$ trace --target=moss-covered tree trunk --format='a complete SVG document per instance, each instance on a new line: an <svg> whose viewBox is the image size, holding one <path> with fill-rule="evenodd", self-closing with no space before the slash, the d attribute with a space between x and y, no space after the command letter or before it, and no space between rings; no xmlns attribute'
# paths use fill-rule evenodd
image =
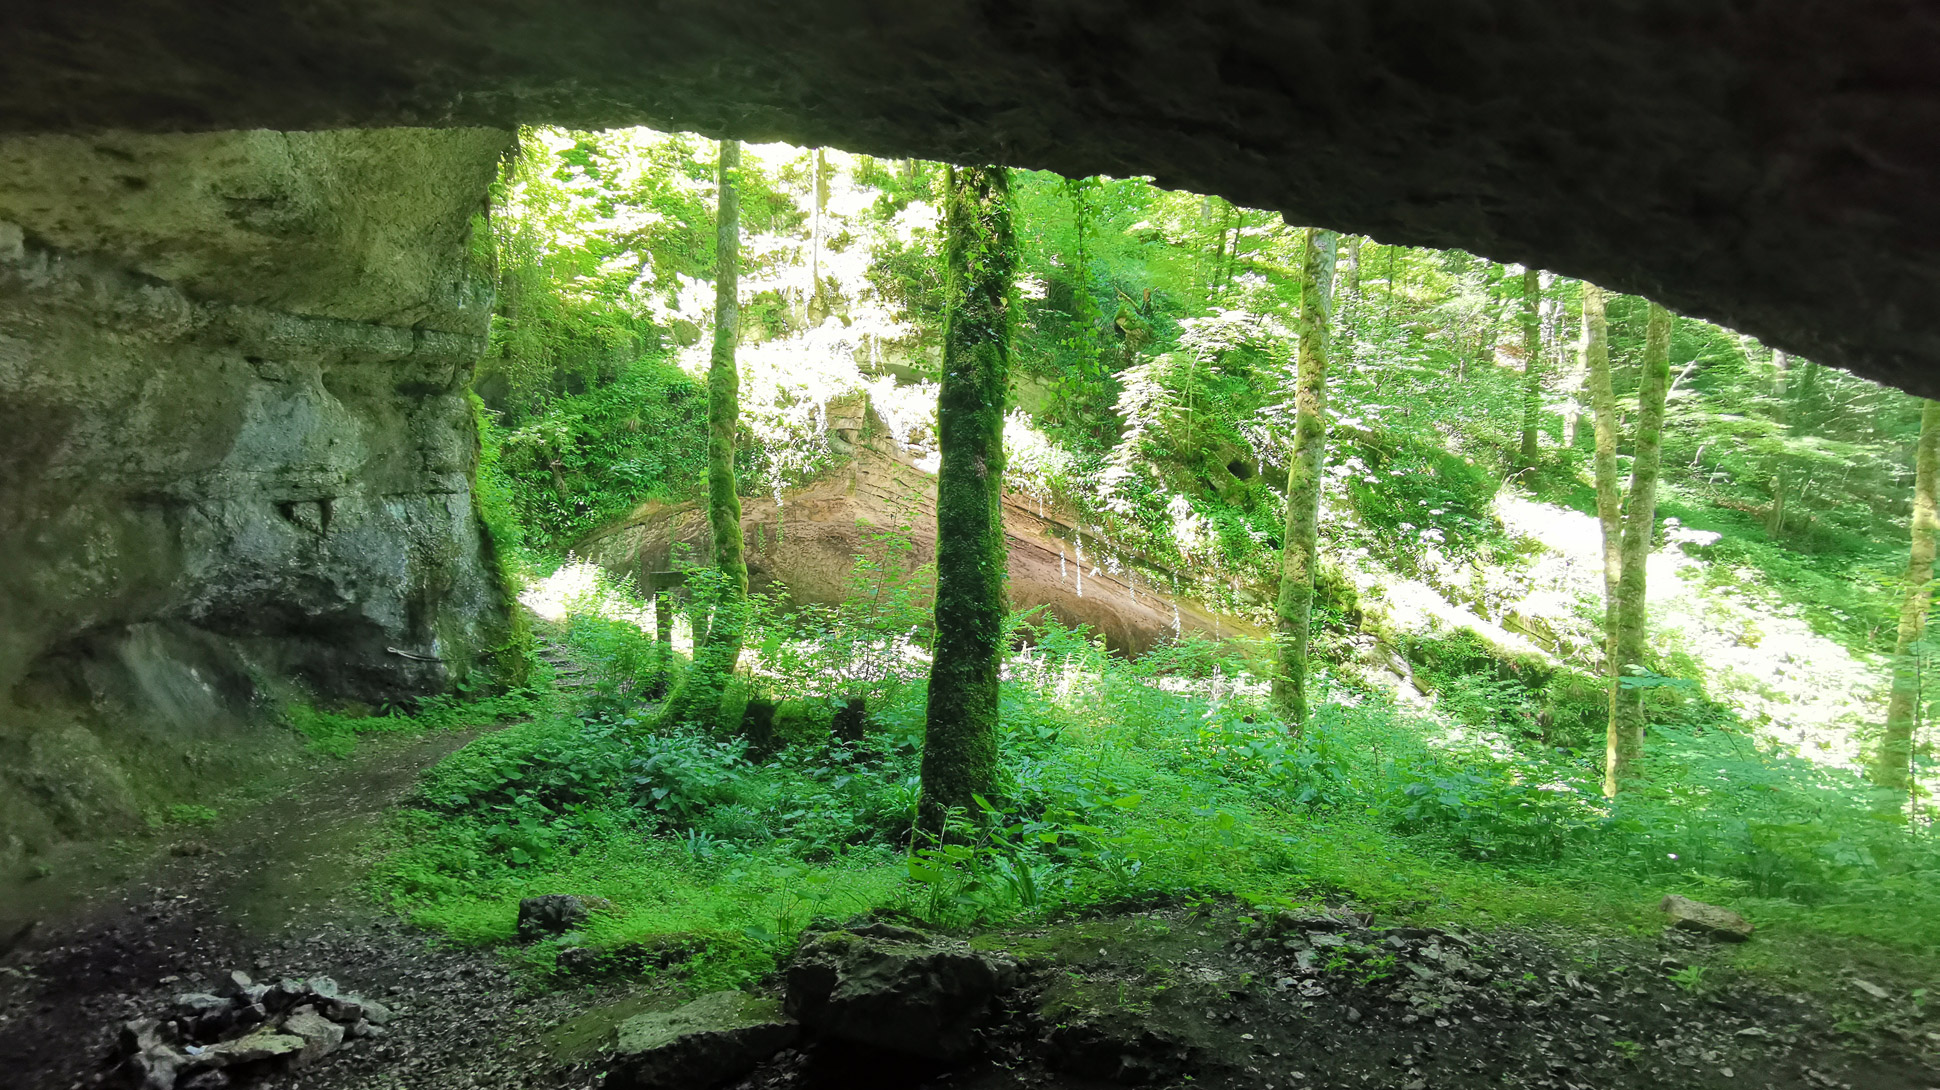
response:
<svg viewBox="0 0 1940 1090"><path fill-rule="evenodd" d="M665 718L667 722L709 722L716 716L726 684L740 656L748 613L748 580L734 462L738 415L738 376L735 357L739 326L738 283L739 236L737 178L741 154L738 140L720 143L718 162L717 260L715 324L708 380L709 515L714 563L721 574L718 594L703 636L697 623L693 662L681 686L670 701Z"/></svg>
<svg viewBox="0 0 1940 1090"><path fill-rule="evenodd" d="M946 290L943 371L937 411L940 455L933 663L929 682L918 820L924 830L940 834L951 810L977 813L974 796L994 794L1007 557L1001 512L1004 454L1002 440L1009 365L1009 313L1014 256L1007 172L1001 167L950 168L946 176L945 217Z"/></svg>
<svg viewBox="0 0 1940 1090"><path fill-rule="evenodd" d="M1541 304L1543 295L1539 270L1528 266L1524 271L1520 314L1523 358L1522 419L1518 461L1523 469L1533 468L1537 462L1542 375Z"/></svg>
<svg viewBox="0 0 1940 1090"><path fill-rule="evenodd" d="M1308 717L1307 681L1318 536L1318 514L1326 438L1327 378L1333 281L1337 258L1338 236L1334 231L1307 228L1301 278L1302 290L1297 357L1296 430L1288 477L1286 523L1277 611L1278 668L1273 683L1273 701L1290 729L1302 729Z"/></svg>
<svg viewBox="0 0 1940 1090"><path fill-rule="evenodd" d="M1893 682L1884 733L1872 774L1877 784L1898 791L1909 791L1912 784L1911 767L1914 733L1922 687L1919 669L1921 657L1916 646L1922 639L1933 587L1936 534L1940 529L1940 509L1935 492L1940 486L1940 401L1928 400L1924 403L1917 453L1909 564L1905 575L1894 662Z"/></svg>
<svg viewBox="0 0 1940 1090"><path fill-rule="evenodd" d="M1622 497L1617 458L1620 427L1609 362L1605 292L1600 287L1586 282L1583 286L1583 349L1594 422L1594 476L1598 515L1602 533L1605 601L1604 644L1607 678L1606 721L1606 794L1614 794L1616 779L1607 772L1618 764L1620 748L1615 709L1618 676L1616 643L1618 594L1621 571Z"/></svg>
<svg viewBox="0 0 1940 1090"><path fill-rule="evenodd" d="M1605 793L1613 797L1630 767L1643 751L1645 726L1644 689L1622 687L1621 678L1629 667L1642 664L1647 655L1646 568L1655 528L1655 496L1659 477L1664 406L1670 379L1668 358L1673 318L1664 307L1651 302L1641 367L1638 422L1631 481L1625 506L1612 671L1612 716L1610 731L1615 741L1610 760L1606 760Z"/></svg>

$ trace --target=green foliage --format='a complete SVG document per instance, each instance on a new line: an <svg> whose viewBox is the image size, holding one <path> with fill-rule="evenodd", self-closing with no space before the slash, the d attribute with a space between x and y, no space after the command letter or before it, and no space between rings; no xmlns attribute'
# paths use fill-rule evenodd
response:
<svg viewBox="0 0 1940 1090"><path fill-rule="evenodd" d="M210 827L219 820L220 814L214 807L196 804L173 804L167 810L166 819L169 824Z"/></svg>
<svg viewBox="0 0 1940 1090"><path fill-rule="evenodd" d="M467 730L534 714L542 708L545 699L533 689L517 689L506 692L482 695L472 693L462 684L455 695L430 697L419 701L409 710L394 707L378 715L327 712L302 703L288 708L285 715L293 729L306 738L310 751L343 759L354 751L358 736L373 734L401 734L440 730Z"/></svg>
<svg viewBox="0 0 1940 1090"><path fill-rule="evenodd" d="M894 529L873 540L840 607L761 601L728 703L775 709L769 737L738 738L732 712L716 728L651 732L652 700L680 671L633 622L579 608L562 633L594 681L577 705L474 743L431 776L378 884L386 896L460 939L506 941L518 894L578 887L622 904L592 942L679 941L678 972L733 981L764 970L809 916L886 906L949 925L1051 915L1135 897L1226 892L1269 904L1309 895L1360 898L1409 913L1626 922L1668 888L1735 903L1782 932L1849 935L1915 954L1938 942L1931 836L1838 767L1799 760L1720 700L1782 720L1796 685L1740 700L1690 633L1663 632L1650 669L1622 681L1648 704L1652 728L1640 779L1613 805L1597 789L1605 716L1598 603L1550 570L1555 656L1513 653L1439 621L1422 630L1385 592L1401 577L1496 623L1559 557L1496 521L1528 498L1594 514L1584 452L1561 449L1563 422L1583 408L1571 354L1578 286L1557 283L1539 465L1512 466L1519 405L1515 270L1470 255L1367 243L1337 305L1317 652L1336 667L1315 722L1294 739L1267 713L1251 663L1236 647L1186 639L1127 662L1040 617L1010 618L995 788L958 810L952 837L912 839L932 576ZM1122 561L1226 612L1261 620L1279 568L1299 247L1277 216L1129 180L1014 175L1018 273L1006 484L1074 515L1086 557ZM693 138L546 133L512 174L495 220L502 299L480 393L500 415L482 425L479 514L501 556L554 551L644 501L696 497L703 449L699 389L673 362L705 338L711 269L710 161ZM1789 610L1857 652L1891 647L1917 405L1903 396L1797 359L1781 377L1768 349L1688 318L1677 323L1664 451L1665 541L1699 562L1678 569L1713 601L1755 608L1740 641ZM895 438L927 454L943 304L940 166L842 156L835 200L815 218L815 153L778 149L746 174L744 220L752 264L743 338L743 488L781 492L845 458L825 434L832 399L867 394ZM1381 637L1408 657L1433 713L1405 712L1351 681L1369 659L1359 626L1385 613ZM1620 406L1634 413L1644 303L1612 296L1610 342ZM340 746L360 728L314 719L319 746Z"/></svg>
<svg viewBox="0 0 1940 1090"><path fill-rule="evenodd" d="M1356 435L1351 446L1342 443L1335 455L1360 523L1356 544L1363 544L1407 572L1419 564L1424 551L1432 547L1456 556L1473 556L1482 547L1501 541L1501 531L1488 509L1501 481L1467 459L1425 441L1407 436Z"/></svg>
<svg viewBox="0 0 1940 1090"><path fill-rule="evenodd" d="M654 358L624 366L612 382L589 392L557 400L544 415L515 430L492 434L497 449L494 479L508 482L509 502L532 545L557 547L651 499L677 501L693 495L703 478L706 454L704 390L683 372Z"/></svg>

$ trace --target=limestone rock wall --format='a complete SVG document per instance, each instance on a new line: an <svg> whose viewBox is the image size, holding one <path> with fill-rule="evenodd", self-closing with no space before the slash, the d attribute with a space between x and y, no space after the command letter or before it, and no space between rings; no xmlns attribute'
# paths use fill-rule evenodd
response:
<svg viewBox="0 0 1940 1090"><path fill-rule="evenodd" d="M292 693L373 703L443 690L503 639L507 605L469 498L476 443L465 387L488 330L491 293L471 237L508 135L497 130L14 138L0 142L0 868L55 841L113 829L272 755L280 744L265 726Z"/></svg>

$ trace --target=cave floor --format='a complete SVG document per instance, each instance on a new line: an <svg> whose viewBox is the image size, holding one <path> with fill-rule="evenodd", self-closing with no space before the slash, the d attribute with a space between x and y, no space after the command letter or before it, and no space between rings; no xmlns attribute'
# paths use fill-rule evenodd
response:
<svg viewBox="0 0 1940 1090"><path fill-rule="evenodd" d="M1682 932L1632 938L1523 930L1476 934L1380 926L1344 909L1296 924L1255 919L1230 901L1133 906L1092 918L977 935L972 944L1018 956L1031 982L986 1035L985 1058L955 1071L905 1066L822 1048L787 1050L735 1085L741 1090L797 1090L865 1086L1012 1090L1135 1084L1263 1089L1379 1087L1391 1090L1504 1086L1574 1090L1661 1087L1905 1090L1940 1087L1940 1026L1864 995L1795 994L1713 964L1718 947ZM181 835L119 887L49 911L50 920L0 961L0 1085L21 1090L61 1090L102 1084L110 1045L123 1020L163 1010L177 993L207 989L233 968L259 979L323 975L393 1006L402 1015L385 1037L357 1041L312 1067L274 1074L250 1084L280 1090L441 1090L600 1086L599 1057L568 1042L627 1013L677 1004L678 981L540 989L490 950L446 946L375 906L361 887L384 817L407 796L417 774L471 736L437 735L370 743L221 825Z"/></svg>
<svg viewBox="0 0 1940 1090"><path fill-rule="evenodd" d="M358 1041L313 1068L264 1080L262 1086L410 1088L587 1085L585 1073L552 1061L541 1043L541 1032L584 1002L568 996L531 997L490 952L440 947L372 902L361 887L384 817L405 798L419 773L476 735L447 733L366 740L348 760L319 763L281 792L210 828L181 830L133 870L136 875L104 891L79 878L41 893L37 905L58 925L41 924L0 965L0 1085L19 1090L58 1090L101 1083L110 1046L122 1021L165 1009L175 994L206 989L234 968L261 980L321 974L396 1006L403 1014L389 1038Z"/></svg>

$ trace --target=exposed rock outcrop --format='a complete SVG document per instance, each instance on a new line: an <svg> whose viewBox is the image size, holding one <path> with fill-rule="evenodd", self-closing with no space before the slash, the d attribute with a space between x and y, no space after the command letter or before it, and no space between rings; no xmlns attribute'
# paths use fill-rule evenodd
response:
<svg viewBox="0 0 1940 1090"><path fill-rule="evenodd" d="M706 1087L745 1074L795 1040L800 1029L796 1022L782 1013L780 1002L733 991L711 993L671 1011L642 1014L626 1020L617 1027L606 1086L619 1090L671 1090Z"/></svg>
<svg viewBox="0 0 1940 1090"><path fill-rule="evenodd" d="M471 254L473 223L509 134L487 130L15 138L0 143L0 557L0 866L52 841L128 824L193 774L199 790L271 750L253 733L293 684L324 698L375 702L440 691L502 639L507 605L469 498L476 443L465 387L487 329L492 292Z"/></svg>
<svg viewBox="0 0 1940 1090"><path fill-rule="evenodd" d="M1007 955L973 951L963 942L880 922L866 922L808 936L787 972L786 1010L817 1036L867 1048L943 1061L963 1060L977 1048L977 1031L997 994L1016 984L1019 969Z"/></svg>
<svg viewBox="0 0 1940 1090"><path fill-rule="evenodd" d="M795 603L835 604L849 595L857 556L888 560L875 536L908 525L912 549L906 563L919 566L935 559L935 478L879 427L831 428L830 447L850 460L812 483L785 493L779 504L773 496L751 495L742 497L743 526L751 583L756 589L784 586ZM1168 573L1110 553L1104 541L1065 512L1020 494L1005 493L1003 508L1009 548L1009 595L1013 609L1043 606L1065 625L1091 625L1113 648L1137 654L1176 634L1199 634L1212 638L1258 638L1264 633L1245 619L1216 613L1172 592ZM688 548L687 557L704 556L710 537L703 504L666 505L654 502L577 543L574 552L619 575L639 575L668 569L676 544Z"/></svg>

